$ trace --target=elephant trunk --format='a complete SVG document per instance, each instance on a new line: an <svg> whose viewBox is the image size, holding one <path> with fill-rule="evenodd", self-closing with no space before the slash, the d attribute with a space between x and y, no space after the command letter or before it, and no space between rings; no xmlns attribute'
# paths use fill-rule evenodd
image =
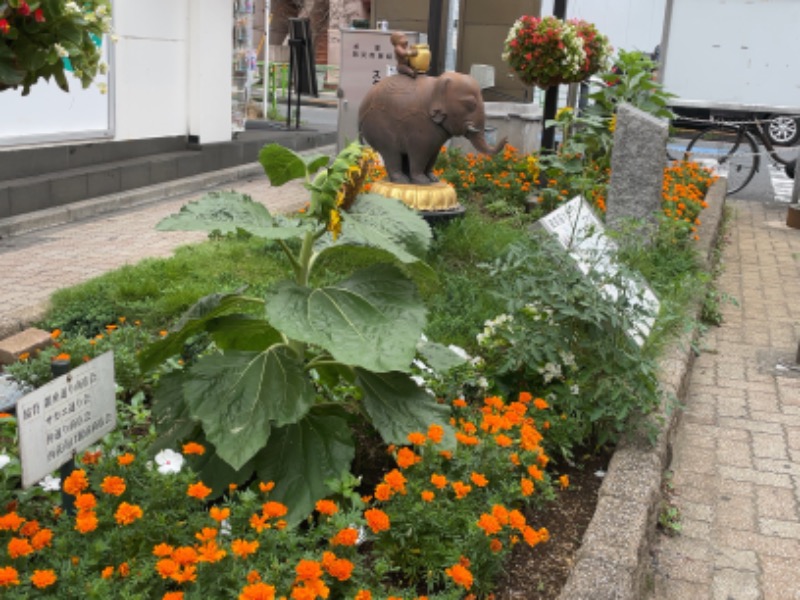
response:
<svg viewBox="0 0 800 600"><path fill-rule="evenodd" d="M500 152L506 144L507 138L504 137L493 147L488 144L485 138L484 131L470 125L467 129L466 137L477 151L483 154L494 155Z"/></svg>

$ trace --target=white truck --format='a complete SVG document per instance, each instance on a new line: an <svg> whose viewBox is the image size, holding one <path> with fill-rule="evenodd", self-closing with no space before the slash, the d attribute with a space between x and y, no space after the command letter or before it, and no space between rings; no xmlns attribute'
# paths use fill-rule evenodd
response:
<svg viewBox="0 0 800 600"><path fill-rule="evenodd" d="M678 114L693 119L748 119L754 117L771 119L768 132L774 143L792 146L800 140L800 55L793 43L800 30L800 0L567 0L567 18L580 18L592 22L608 37L614 47L651 53L659 48L659 76L666 90L676 95L671 104ZM541 14L552 14L553 0L543 0Z"/></svg>
<svg viewBox="0 0 800 600"><path fill-rule="evenodd" d="M660 54L660 78L666 90L678 96L672 102L679 115L702 119L747 119L755 117L772 119L767 130L774 143L793 146L800 138L800 56L792 45L800 29L800 3L795 0L667 0Z"/></svg>

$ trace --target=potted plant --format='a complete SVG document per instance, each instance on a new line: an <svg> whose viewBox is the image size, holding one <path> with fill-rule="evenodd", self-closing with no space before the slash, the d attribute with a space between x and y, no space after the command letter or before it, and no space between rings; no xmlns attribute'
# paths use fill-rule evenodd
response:
<svg viewBox="0 0 800 600"><path fill-rule="evenodd" d="M29 1L25 0L0 1L0 91L22 87L22 95L28 95L31 87L41 78L48 80L52 77L63 91L70 91L65 71L72 71L85 89L91 84L98 72L104 73L107 67L101 60L100 44L103 34L111 32L111 9L109 0L86 0L79 4L74 1L63 2L52 0ZM101 91L105 92L105 84L100 84Z"/></svg>
<svg viewBox="0 0 800 600"><path fill-rule="evenodd" d="M559 84L584 80L605 66L611 53L607 37L599 33L593 24L578 20L565 21L551 16L544 17L522 16L513 25L504 44L503 58L524 83L544 88Z"/></svg>

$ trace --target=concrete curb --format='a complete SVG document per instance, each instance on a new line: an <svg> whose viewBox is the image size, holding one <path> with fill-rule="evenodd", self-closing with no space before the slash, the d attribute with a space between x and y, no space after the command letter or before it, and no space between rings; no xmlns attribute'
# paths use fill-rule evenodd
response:
<svg viewBox="0 0 800 600"><path fill-rule="evenodd" d="M658 434L653 444L643 436L629 436L622 440L615 451L600 489L595 513L585 533L572 570L558 600L639 600L646 596L649 567L649 549L655 534L661 496L660 492L663 475L671 460L671 449L678 412L675 405L685 397L694 357L692 346L698 335L695 330L681 336L670 345L661 360L659 382L668 397L652 421L658 425ZM713 264L716 243L721 230L727 187L725 180L720 178L710 189L706 196L709 207L704 211L699 233L698 247L706 268Z"/></svg>

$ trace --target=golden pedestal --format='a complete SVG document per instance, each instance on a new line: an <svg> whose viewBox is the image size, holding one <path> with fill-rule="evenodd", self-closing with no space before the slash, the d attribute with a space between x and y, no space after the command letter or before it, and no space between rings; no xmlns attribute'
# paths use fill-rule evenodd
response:
<svg viewBox="0 0 800 600"><path fill-rule="evenodd" d="M428 212L453 211L461 210L461 206L458 202L455 190L449 185L441 181L430 185L423 185L396 183L385 180L372 183L370 192L400 200L406 205L419 211Z"/></svg>

